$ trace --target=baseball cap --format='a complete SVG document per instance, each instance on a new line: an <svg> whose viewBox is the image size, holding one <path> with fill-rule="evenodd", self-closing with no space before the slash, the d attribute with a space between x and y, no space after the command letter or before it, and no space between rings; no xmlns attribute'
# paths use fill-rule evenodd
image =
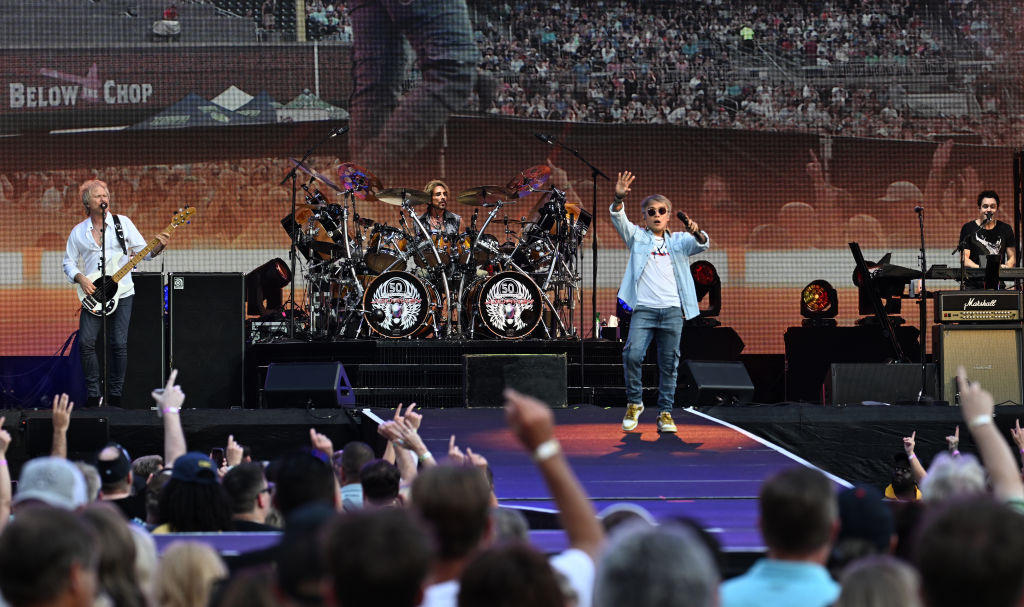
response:
<svg viewBox="0 0 1024 607"><path fill-rule="evenodd" d="M43 502L51 506L72 511L88 502L85 478L74 464L63 458L46 456L32 459L23 466L19 479L17 492L13 499L13 504L34 500Z"/></svg>
<svg viewBox="0 0 1024 607"><path fill-rule="evenodd" d="M862 539L871 543L877 550L884 551L888 549L894 526L892 514L888 506L884 503L882 494L875 488L868 486L858 486L840 492L837 499L841 525L838 539L853 538Z"/></svg>
<svg viewBox="0 0 1024 607"><path fill-rule="evenodd" d="M115 447L117 451L117 455L115 459L111 460L100 459L100 454L97 455L96 467L100 475L102 484L109 484L118 482L126 478L131 470L131 460L126 450L120 445L116 443L110 443L106 447Z"/></svg>
<svg viewBox="0 0 1024 607"><path fill-rule="evenodd" d="M210 458L203 453L195 452L189 452L177 458L174 463L171 478L178 481L203 484L218 484L218 475L216 467Z"/></svg>

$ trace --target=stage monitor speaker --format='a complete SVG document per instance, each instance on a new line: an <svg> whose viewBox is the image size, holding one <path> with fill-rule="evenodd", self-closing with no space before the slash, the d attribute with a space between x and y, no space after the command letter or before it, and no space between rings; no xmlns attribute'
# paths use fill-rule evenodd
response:
<svg viewBox="0 0 1024 607"><path fill-rule="evenodd" d="M169 277L170 368L178 369L178 381L186 395L185 408L228 408L243 405L243 364L245 340L244 329L244 275L240 273L171 273Z"/></svg>
<svg viewBox="0 0 1024 607"><path fill-rule="evenodd" d="M136 272L132 274L135 291L128 334L128 348L129 360L123 388L122 407L128 409L147 409L153 406L151 392L154 388L163 387L166 381L167 365L164 275L159 272Z"/></svg>
<svg viewBox="0 0 1024 607"><path fill-rule="evenodd" d="M88 417L76 415L73 423L67 429L67 451L68 459L92 462L98 453L109 443L109 425L107 417ZM51 455L52 449L53 426L51 417L31 417L24 420L25 436L25 447L29 458Z"/></svg>
<svg viewBox="0 0 1024 607"><path fill-rule="evenodd" d="M683 360L680 364L677 392L677 402L681 402L686 406L705 406L751 402L754 392L754 386L746 369L742 362L718 362Z"/></svg>
<svg viewBox="0 0 1024 607"><path fill-rule="evenodd" d="M341 406L356 407L352 386L341 362L297 362L295 363L272 363L268 366L263 395L264 406L268 408L294 408L313 407L332 408Z"/></svg>
<svg viewBox="0 0 1024 607"><path fill-rule="evenodd" d="M964 366L968 379L980 382L982 387L992 393L996 404L1024 404L1022 373L1022 329L1020 325L938 325L934 327L934 349L938 356L943 398L951 404L958 404L958 392L956 384L957 367Z"/></svg>
<svg viewBox="0 0 1024 607"><path fill-rule="evenodd" d="M503 390L508 387L541 400L552 407L567 407L567 363L565 354L466 354L464 358L464 388L463 401L466 407L499 407L504 405Z"/></svg>
<svg viewBox="0 0 1024 607"><path fill-rule="evenodd" d="M826 393L825 402L832 405L855 404L872 401L886 403L891 405L916 403L921 389L921 365L916 363L833 363L825 380ZM925 383L926 395L933 400L939 398L936 376L936 366L930 363L926 367L926 378Z"/></svg>

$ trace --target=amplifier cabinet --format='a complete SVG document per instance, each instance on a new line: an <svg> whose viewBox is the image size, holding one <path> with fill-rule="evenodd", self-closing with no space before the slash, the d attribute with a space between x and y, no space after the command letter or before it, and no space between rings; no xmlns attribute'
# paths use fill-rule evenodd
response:
<svg viewBox="0 0 1024 607"><path fill-rule="evenodd" d="M934 351L939 362L940 384L943 399L952 404L958 404L958 390L956 384L957 367L964 366L968 379L980 382L981 386L992 393L996 404L1024 404L1022 389L1022 326L1018 325L939 325L934 327Z"/></svg>
<svg viewBox="0 0 1024 607"><path fill-rule="evenodd" d="M957 322L1013 322L1022 320L1022 292L1011 290L988 290L958 291L939 291L935 293L935 303L934 307L935 321L940 323Z"/></svg>

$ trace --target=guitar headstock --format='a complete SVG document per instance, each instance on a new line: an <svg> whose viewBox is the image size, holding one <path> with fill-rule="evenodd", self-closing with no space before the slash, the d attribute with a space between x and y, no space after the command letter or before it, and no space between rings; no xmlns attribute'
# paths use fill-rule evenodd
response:
<svg viewBox="0 0 1024 607"><path fill-rule="evenodd" d="M196 211L195 207L187 207L179 210L175 214L172 220L171 227L175 228L187 223L189 223L190 218L194 215Z"/></svg>

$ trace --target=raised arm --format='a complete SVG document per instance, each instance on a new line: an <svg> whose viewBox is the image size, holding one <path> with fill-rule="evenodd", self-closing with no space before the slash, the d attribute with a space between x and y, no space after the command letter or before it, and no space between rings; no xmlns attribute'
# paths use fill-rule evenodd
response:
<svg viewBox="0 0 1024 607"><path fill-rule="evenodd" d="M1016 461L1007 443L1002 437L993 421L994 401L991 393L983 389L978 382L967 380L965 369L961 365L958 369L958 382L962 415L978 447L979 453L991 480L994 493L999 500L1024 500L1024 485L1016 466Z"/></svg>
<svg viewBox="0 0 1024 607"><path fill-rule="evenodd" d="M52 406L52 425L53 429L51 455L55 457L67 459L67 433L70 423L71 414L74 404L69 398L69 394L63 394L59 395L54 395Z"/></svg>
<svg viewBox="0 0 1024 607"><path fill-rule="evenodd" d="M12 486L10 473L8 463L6 457L8 447L11 441L11 434L2 428L6 420L5 416L0 416L0 529L1 531L10 518L12 499Z"/></svg>
<svg viewBox="0 0 1024 607"><path fill-rule="evenodd" d="M916 455L915 453L916 441L916 429L911 436L903 437L902 441L904 450L908 458L915 483L919 483L927 476L927 472Z"/></svg>
<svg viewBox="0 0 1024 607"><path fill-rule="evenodd" d="M164 466L170 469L178 457L186 453L187 446L180 418L180 412L185 396L180 386L175 384L178 370L172 368L167 382L163 390L153 390L152 395L157 407L158 415L162 416L164 431Z"/></svg>
<svg viewBox="0 0 1024 607"><path fill-rule="evenodd" d="M604 542L604 533L589 498L570 466L554 433L553 414L548 406L532 397L524 395L507 387L504 393L506 417L508 424L521 443L532 455L558 508L571 547L578 549L586 553L596 562Z"/></svg>

